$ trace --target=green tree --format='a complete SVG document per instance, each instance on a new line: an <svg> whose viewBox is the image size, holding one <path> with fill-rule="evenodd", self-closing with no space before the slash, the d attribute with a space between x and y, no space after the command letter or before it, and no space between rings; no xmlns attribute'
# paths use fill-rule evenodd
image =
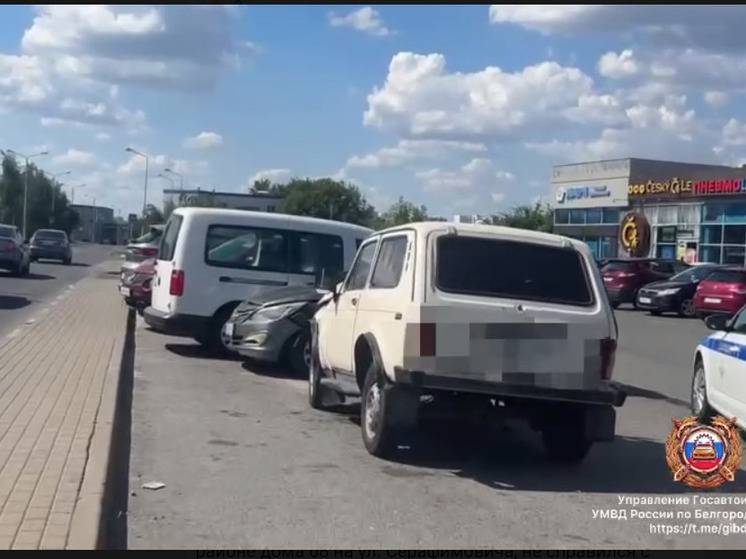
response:
<svg viewBox="0 0 746 559"><path fill-rule="evenodd" d="M533 205L523 205L515 207L508 211L492 217L492 224L524 229L534 230L538 231L551 232L553 223L551 208L546 204L537 203Z"/></svg>
<svg viewBox="0 0 746 559"><path fill-rule="evenodd" d="M251 193L264 192L269 192L272 186L271 179L266 178L255 180L250 190Z"/></svg>
<svg viewBox="0 0 746 559"><path fill-rule="evenodd" d="M418 207L400 196L397 202L393 204L390 208L376 219L376 229L381 229L389 227L428 220L427 211L426 207L422 205Z"/></svg>
<svg viewBox="0 0 746 559"><path fill-rule="evenodd" d="M335 220L367 226L373 225L376 216L375 209L367 201L356 185L342 181L338 181L330 178L312 179L302 179L294 178L285 187L285 212L289 214L303 215Z"/></svg>
<svg viewBox="0 0 746 559"><path fill-rule="evenodd" d="M12 157L8 156L4 156L2 162L2 176L0 180L0 222L20 226L22 222L23 200L23 178L16 160Z"/></svg>

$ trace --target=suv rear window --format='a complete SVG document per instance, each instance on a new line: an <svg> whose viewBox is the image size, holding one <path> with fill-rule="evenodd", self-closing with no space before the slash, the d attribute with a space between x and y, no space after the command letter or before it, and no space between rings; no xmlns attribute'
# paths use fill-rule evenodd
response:
<svg viewBox="0 0 746 559"><path fill-rule="evenodd" d="M437 240L437 254L436 287L446 292L510 298L582 306L592 305L594 301L583 260L579 253L571 248L561 248L521 242L458 236L444 236Z"/></svg>
<svg viewBox="0 0 746 559"><path fill-rule="evenodd" d="M159 247L158 259L168 261L172 260L174 256L175 248L183 218L181 215L175 214L170 217L162 236Z"/></svg>
<svg viewBox="0 0 746 559"><path fill-rule="evenodd" d="M34 233L34 238L39 239L59 240L63 240L66 238L66 234L62 231L44 230L40 230Z"/></svg>
<svg viewBox="0 0 746 559"><path fill-rule="evenodd" d="M713 281L727 283L746 283L746 272L735 270L718 270L720 271L715 271L707 277L707 281Z"/></svg>

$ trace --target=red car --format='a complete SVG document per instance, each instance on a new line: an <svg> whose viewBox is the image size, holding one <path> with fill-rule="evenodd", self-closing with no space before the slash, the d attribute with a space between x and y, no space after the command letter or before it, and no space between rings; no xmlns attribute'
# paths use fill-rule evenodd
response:
<svg viewBox="0 0 746 559"><path fill-rule="evenodd" d="M121 273L119 289L127 304L135 309L141 314L144 309L151 304L151 285L155 270L155 258L149 258L139 263L133 267L124 269Z"/></svg>
<svg viewBox="0 0 746 559"><path fill-rule="evenodd" d="M688 264L675 260L655 258L631 258L627 259L609 259L600 271L611 303L614 308L625 302L631 303L637 307L637 292L643 286L652 282L665 280L689 267Z"/></svg>
<svg viewBox="0 0 746 559"><path fill-rule="evenodd" d="M733 267L715 271L699 284L694 297L694 304L696 315L702 317L712 314L720 314L735 315L746 303L746 269Z"/></svg>

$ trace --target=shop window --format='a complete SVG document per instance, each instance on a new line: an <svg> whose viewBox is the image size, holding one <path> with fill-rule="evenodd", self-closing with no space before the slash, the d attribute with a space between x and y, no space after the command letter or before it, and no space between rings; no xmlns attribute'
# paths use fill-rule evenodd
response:
<svg viewBox="0 0 746 559"><path fill-rule="evenodd" d="M720 246L700 245L699 256L699 261L705 263L712 263L719 264L720 262L721 250Z"/></svg>
<svg viewBox="0 0 746 559"><path fill-rule="evenodd" d="M570 210L569 223L572 224L585 224L585 210Z"/></svg>
<svg viewBox="0 0 746 559"><path fill-rule="evenodd" d="M708 225L702 227L703 234L702 235L702 242L706 244L720 244L722 241L722 226L718 225Z"/></svg>
<svg viewBox="0 0 746 559"><path fill-rule="evenodd" d="M746 254L746 247L742 246L723 246L723 258L722 263L726 264L736 265L743 266Z"/></svg>
<svg viewBox="0 0 746 559"><path fill-rule="evenodd" d="M725 211L725 206L721 204L705 204L703 207L702 222L722 222Z"/></svg>
<svg viewBox="0 0 746 559"><path fill-rule="evenodd" d="M554 220L555 224L565 224L569 223L569 210L562 209L562 210L559 209L554 211Z"/></svg>
<svg viewBox="0 0 746 559"><path fill-rule="evenodd" d="M679 214L678 223L690 225L694 224L699 223L700 209L700 205L683 205L679 207Z"/></svg>
<svg viewBox="0 0 746 559"><path fill-rule="evenodd" d="M588 237L585 241L594 257L599 257L599 237Z"/></svg>
<svg viewBox="0 0 746 559"><path fill-rule="evenodd" d="M600 258L609 258L617 256L617 241L615 237L601 237L601 247Z"/></svg>
<svg viewBox="0 0 746 559"><path fill-rule="evenodd" d="M620 210L617 208L603 208L603 223L611 223L615 224L619 223L620 217Z"/></svg>
<svg viewBox="0 0 746 559"><path fill-rule="evenodd" d="M658 244L656 250L656 254L658 258L673 259L676 257L676 244Z"/></svg>
<svg viewBox="0 0 746 559"><path fill-rule="evenodd" d="M725 223L746 223L746 203L732 203L726 207L725 212Z"/></svg>
<svg viewBox="0 0 746 559"><path fill-rule="evenodd" d="M590 208L586 210L586 223L591 224L601 224L603 220L603 212L602 208Z"/></svg>
<svg viewBox="0 0 746 559"><path fill-rule="evenodd" d="M675 226L669 226L667 227L658 227L658 232L657 243L676 243L677 229Z"/></svg>
<svg viewBox="0 0 746 559"><path fill-rule="evenodd" d="M678 220L678 206L660 206L658 210L657 223L662 224L676 224Z"/></svg>
<svg viewBox="0 0 746 559"><path fill-rule="evenodd" d="M743 245L746 244L746 226L740 225L728 225L724 227L723 244L739 244Z"/></svg>

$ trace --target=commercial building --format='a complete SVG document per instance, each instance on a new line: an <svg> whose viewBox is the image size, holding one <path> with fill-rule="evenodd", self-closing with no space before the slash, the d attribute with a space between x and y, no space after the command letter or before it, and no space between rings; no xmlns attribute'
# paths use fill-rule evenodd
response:
<svg viewBox="0 0 746 559"><path fill-rule="evenodd" d="M244 193L224 192L196 189L187 190L175 189L164 189L163 194L164 204L171 202L177 207L191 205L271 212L281 212L284 204L284 198L266 193Z"/></svg>
<svg viewBox="0 0 746 559"><path fill-rule="evenodd" d="M69 207L79 215L79 222L77 227L71 234L72 239L77 241L103 243L105 238L110 242L111 230L116 223L113 209L108 207L78 204L74 204ZM121 242L116 237L115 242Z"/></svg>
<svg viewBox="0 0 746 559"><path fill-rule="evenodd" d="M598 258L621 256L650 256L683 259L689 262L707 262L746 265L746 168L629 158L557 166L553 168L551 197L553 208L555 232L584 240Z"/></svg>

